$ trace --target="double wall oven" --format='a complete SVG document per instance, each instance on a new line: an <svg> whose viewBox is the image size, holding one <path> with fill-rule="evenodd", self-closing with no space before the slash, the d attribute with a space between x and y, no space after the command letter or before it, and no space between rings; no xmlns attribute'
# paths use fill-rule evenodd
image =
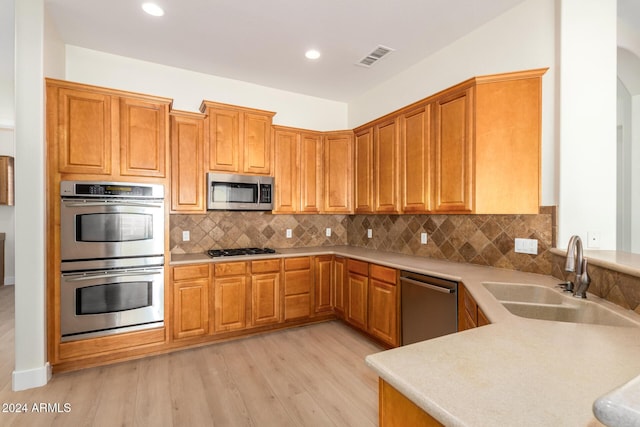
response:
<svg viewBox="0 0 640 427"><path fill-rule="evenodd" d="M62 181L61 186L61 205L60 226L61 248L60 315L62 341L67 341L164 326L164 186L155 184L73 181Z"/></svg>

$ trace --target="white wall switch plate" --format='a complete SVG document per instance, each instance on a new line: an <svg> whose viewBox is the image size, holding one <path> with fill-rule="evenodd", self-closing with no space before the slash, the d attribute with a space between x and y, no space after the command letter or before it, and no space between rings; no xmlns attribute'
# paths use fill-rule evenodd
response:
<svg viewBox="0 0 640 427"><path fill-rule="evenodd" d="M515 238L515 252L520 253L530 254L534 254L534 255L538 253L538 239L533 239Z"/></svg>
<svg viewBox="0 0 640 427"><path fill-rule="evenodd" d="M327 237L331 237L332 233L332 232L331 228L326 228L325 232L326 236Z"/></svg>
<svg viewBox="0 0 640 427"><path fill-rule="evenodd" d="M183 231L182 234L182 241L187 242L185 241L190 241L190 231Z"/></svg>
<svg viewBox="0 0 640 427"><path fill-rule="evenodd" d="M428 239L427 234L426 232L422 232L420 236L421 245L422 244L427 244Z"/></svg>
<svg viewBox="0 0 640 427"><path fill-rule="evenodd" d="M292 238L292 230L290 229L286 229L286 238Z"/></svg>
<svg viewBox="0 0 640 427"><path fill-rule="evenodd" d="M372 237L372 229L367 229L367 236L370 240Z"/></svg>
<svg viewBox="0 0 640 427"><path fill-rule="evenodd" d="M587 248L594 249L600 248L600 233L595 231L593 231L587 233Z"/></svg>

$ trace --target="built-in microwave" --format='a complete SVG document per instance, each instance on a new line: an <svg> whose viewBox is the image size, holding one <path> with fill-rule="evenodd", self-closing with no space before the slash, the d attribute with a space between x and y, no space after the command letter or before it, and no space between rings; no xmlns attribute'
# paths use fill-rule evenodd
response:
<svg viewBox="0 0 640 427"><path fill-rule="evenodd" d="M265 176L259 176L219 173L207 173L207 210L246 210L269 211L273 209L273 191L274 181L273 177Z"/></svg>

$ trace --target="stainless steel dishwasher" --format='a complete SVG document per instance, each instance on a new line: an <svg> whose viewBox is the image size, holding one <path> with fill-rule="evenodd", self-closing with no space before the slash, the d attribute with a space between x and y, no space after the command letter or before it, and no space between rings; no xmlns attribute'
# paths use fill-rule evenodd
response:
<svg viewBox="0 0 640 427"><path fill-rule="evenodd" d="M400 276L401 290L402 336L402 345L409 344L457 332L457 292L458 282L409 272L402 271Z"/></svg>

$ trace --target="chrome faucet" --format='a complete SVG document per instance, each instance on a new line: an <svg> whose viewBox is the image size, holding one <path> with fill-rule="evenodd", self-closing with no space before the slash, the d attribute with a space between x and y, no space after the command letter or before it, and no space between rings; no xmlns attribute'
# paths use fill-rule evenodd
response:
<svg viewBox="0 0 640 427"><path fill-rule="evenodd" d="M578 235L573 235L570 239L568 244L566 256L565 271L570 272L575 272L575 282L568 281L565 286L565 291L569 292L573 292L574 297L581 298L586 298L586 293L591 281L587 271L587 260L583 255L583 247L581 239Z"/></svg>

